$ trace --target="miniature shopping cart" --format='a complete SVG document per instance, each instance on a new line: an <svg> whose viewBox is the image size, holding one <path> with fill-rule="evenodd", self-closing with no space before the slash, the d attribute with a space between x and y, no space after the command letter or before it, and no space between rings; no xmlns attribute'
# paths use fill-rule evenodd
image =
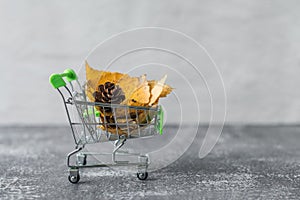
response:
<svg viewBox="0 0 300 200"><path fill-rule="evenodd" d="M148 175L147 170L150 163L148 154L132 153L120 149L128 139L138 138L152 136L156 134L162 134L163 120L163 111L161 106L151 107L140 107L115 104L110 104L87 101L86 92L85 94L86 85L81 85L75 72L71 69L67 69L61 74L52 74L49 79L51 84L60 94L62 98L75 143L75 150L69 153L67 157L67 165L69 168L69 176L68 178L71 183L78 183L80 179L79 170L82 168L119 166L137 166L137 179L146 180ZM105 154L111 156L111 162L107 163L98 162L90 164L86 156L100 155L106 153L83 152L85 145L96 143L114 141L114 147L112 152ZM127 156L135 156L137 161L132 162L124 159ZM106 119L106 112L110 112L110 120ZM144 115L144 120L141 121L139 116ZM118 155L122 156L123 160L118 160ZM72 157L77 161L71 164Z"/></svg>

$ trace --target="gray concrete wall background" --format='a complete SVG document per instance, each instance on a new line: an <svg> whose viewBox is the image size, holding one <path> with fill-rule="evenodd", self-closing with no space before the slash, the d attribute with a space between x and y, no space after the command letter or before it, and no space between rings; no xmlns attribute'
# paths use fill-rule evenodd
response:
<svg viewBox="0 0 300 200"><path fill-rule="evenodd" d="M300 119L300 93L297 89L300 82L299 76L300 68L300 13L300 2L295 0L283 1L260 0L250 1L154 1L52 1L44 2L35 0L23 1L16 1L0 0L0 88L1 92L0 117L0 124L28 124L65 123L65 117L62 105L58 96L52 89L48 82L48 74L61 71L67 67L79 66L90 50L97 44L113 34L136 27L151 26L168 27L185 33L191 36L206 47L220 68L225 84L228 99L227 122L232 123L298 123Z"/></svg>

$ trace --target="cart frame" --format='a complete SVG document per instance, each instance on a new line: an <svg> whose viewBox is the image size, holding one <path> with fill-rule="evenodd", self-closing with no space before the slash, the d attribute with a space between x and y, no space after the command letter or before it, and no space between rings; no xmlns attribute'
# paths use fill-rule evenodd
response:
<svg viewBox="0 0 300 200"><path fill-rule="evenodd" d="M59 92L62 98L75 144L75 150L71 151L67 156L67 165L69 169L69 173L68 180L72 183L78 183L80 179L79 171L83 168L108 167L123 166L137 166L137 177L141 180L146 180L148 176L147 170L150 163L149 155L145 154L135 153L130 153L121 149L127 139L144 137L148 136L152 136L158 133L162 134L163 130L163 111L161 105L154 108L130 106L125 105L88 102L86 96L84 86L82 87L79 82L76 73L71 69L66 69L62 74L52 74L49 79L49 81L54 88ZM103 142L105 141L115 141L112 153L104 153L83 151L86 144ZM111 108L113 112L115 123L107 123L106 118L99 120L99 112L94 107L107 108ZM94 155L110 155L112 162L110 163L100 163L89 164L87 161L87 156L91 156ZM146 122L141 123L137 120L134 124L129 123L129 118L127 114L129 110L137 112L144 112L146 116ZM119 123L116 117L116 109L124 109L126 122L124 123ZM119 160L115 157L118 155L123 156L134 156L138 158L138 161L134 162ZM74 122L70 114L70 107L76 108L79 117L81 122ZM130 129L129 127L134 125L138 129L135 134L130 134ZM116 133L112 134L108 130L107 126L112 126L116 127ZM120 127L125 127L128 132L125 134L119 134L118 131ZM79 92L74 90L73 80L81 90ZM76 126L80 126L82 130L79 138ZM76 156L76 162L72 165L71 158ZM106 127L102 131L99 126ZM64 93L60 88L64 88L66 92ZM104 135L106 136L104 141L101 137ZM148 119L148 113L152 117ZM67 80L69 87L67 85L65 79Z"/></svg>

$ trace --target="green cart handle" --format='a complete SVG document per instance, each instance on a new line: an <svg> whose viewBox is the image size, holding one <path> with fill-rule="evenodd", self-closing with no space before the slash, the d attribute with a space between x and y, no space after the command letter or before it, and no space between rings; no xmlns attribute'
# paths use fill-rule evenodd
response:
<svg viewBox="0 0 300 200"><path fill-rule="evenodd" d="M164 116L164 112L162 108L162 106L160 106L158 114L159 122L157 126L157 129L160 135L164 134L163 133L163 128Z"/></svg>
<svg viewBox="0 0 300 200"><path fill-rule="evenodd" d="M58 88L66 86L66 83L63 78L64 78L69 82L76 80L78 78L74 70L70 69L66 69L62 74L53 74L49 77L49 81L53 88L58 89Z"/></svg>

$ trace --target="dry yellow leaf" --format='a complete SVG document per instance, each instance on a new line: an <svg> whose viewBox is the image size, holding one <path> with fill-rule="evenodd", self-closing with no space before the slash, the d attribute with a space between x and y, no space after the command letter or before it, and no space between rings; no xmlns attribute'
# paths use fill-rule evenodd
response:
<svg viewBox="0 0 300 200"><path fill-rule="evenodd" d="M120 104L127 104L132 94L140 84L140 82L139 78L135 77L125 76L124 77L120 79L117 83L124 93L125 97L125 100Z"/></svg>
<svg viewBox="0 0 300 200"><path fill-rule="evenodd" d="M163 89L159 97L159 98L164 97L165 97L172 92L173 88L166 84L164 84ZM151 80L149 81L148 82L148 83L150 87L150 91L152 90L157 83L157 81L155 80Z"/></svg>
<svg viewBox="0 0 300 200"><path fill-rule="evenodd" d="M85 62L86 72L86 77L87 83L89 87L88 89L96 90L96 89L98 86L98 82L100 78L103 74L103 72L102 71L96 70L90 67L87 61Z"/></svg>
<svg viewBox="0 0 300 200"><path fill-rule="evenodd" d="M150 97L150 88L147 82L145 82L138 88L134 91L130 98L129 104L131 105L142 106L145 104L148 104Z"/></svg>
<svg viewBox="0 0 300 200"><path fill-rule="evenodd" d="M161 92L162 93L165 81L166 81L167 75L165 75L161 80L157 82L153 88L151 90L151 97L149 102L149 106L152 106L155 101L156 103L156 101L160 96Z"/></svg>

